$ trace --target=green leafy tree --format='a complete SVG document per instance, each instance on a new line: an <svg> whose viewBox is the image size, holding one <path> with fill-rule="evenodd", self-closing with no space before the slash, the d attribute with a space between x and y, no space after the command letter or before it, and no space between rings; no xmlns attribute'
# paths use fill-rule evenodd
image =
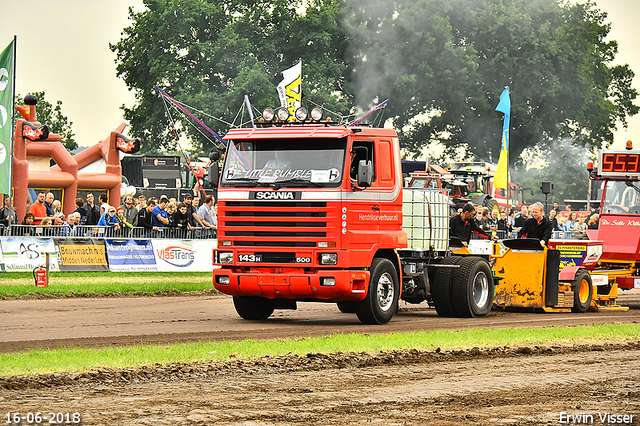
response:
<svg viewBox="0 0 640 426"><path fill-rule="evenodd" d="M145 0L146 10L139 13L129 12L132 25L124 29L123 39L109 47L117 54L117 73L136 94L136 106L124 109L124 116L132 124L132 134L145 140L145 149L173 149L174 139L163 104L155 88L160 87L177 100L209 115L195 114L211 129L223 134L243 106L244 95L248 95L254 107L259 110L279 103L275 87L282 78L280 73L303 59L303 85L307 99L343 112L351 102L342 95L348 70L340 59L347 44L338 27L338 0L309 2L304 15L297 14L297 8L308 2L281 0L259 1ZM177 130L187 134L196 150L208 152L215 144L215 139L198 126L191 126L185 117L171 113L178 123Z"/></svg>
<svg viewBox="0 0 640 426"><path fill-rule="evenodd" d="M512 163L527 146L544 148L563 137L580 146L599 147L611 144L616 123L626 126L626 119L638 112L637 93L630 85L634 74L627 65L611 65L617 51L616 41L605 41L610 29L605 16L593 3L573 4L556 0L293 0L145 0L146 10L137 14L130 10L131 25L124 29L122 40L110 46L117 56L117 73L136 94L136 104L123 110L132 127L132 135L145 139L145 149L172 149L174 140L164 107L154 87L166 89L173 98L230 123L242 109L243 96L247 94L257 110L278 104L275 87L281 79L280 72L303 60L303 85L307 99L346 116L355 104L363 110L386 98L392 99L385 112L398 132L403 147L416 156L431 142L441 142L449 155L462 150L470 157L497 162L500 147L501 115L494 110L504 86L510 87L512 103L510 148ZM178 131L186 133L197 150L207 152L215 141L179 115ZM228 124L198 115L211 128L224 134Z"/></svg>
<svg viewBox="0 0 640 426"><path fill-rule="evenodd" d="M500 146L501 118L494 110L505 86L509 86L512 106L510 147L512 162L525 148L538 145L544 147L565 136L582 146L598 147L612 143L616 120L626 126L626 119L639 111L633 101L638 94L630 85L634 75L627 65L615 66L611 63L617 51L617 42L604 41L611 27L603 22L606 16L591 3L575 5L555 0L486 0L470 2L466 0L398 0L392 3L382 0L346 1L344 14L348 33L356 46L348 60L353 70L358 102L365 103L377 98L392 98L388 112L400 133L403 146L416 155L429 143L435 141L443 143L451 154L461 147L468 155L497 162Z"/></svg>
<svg viewBox="0 0 640 426"><path fill-rule="evenodd" d="M523 162L513 168L510 172L513 182L524 188L528 188L524 193L524 198L529 204L538 201L544 202L545 196L542 192L540 184L544 181L550 181L555 183L554 192L547 196L550 205L556 200L562 205L565 200L586 200L588 196L589 179L588 178L587 163L594 160L592 153L572 143L566 138L552 144L543 150L538 148L526 150L523 154ZM596 183L592 191L596 191ZM546 160L541 164L541 158Z"/></svg>
<svg viewBox="0 0 640 426"><path fill-rule="evenodd" d="M60 135L62 144L70 151L76 149L78 146L74 138L75 135L72 130L73 122L69 121L67 117L62 112L62 101L58 100L54 106L49 102L45 100L45 92L41 91L32 93L38 101L36 108L38 122L48 126L50 132ZM16 104L23 104L24 97L18 94L16 97Z"/></svg>

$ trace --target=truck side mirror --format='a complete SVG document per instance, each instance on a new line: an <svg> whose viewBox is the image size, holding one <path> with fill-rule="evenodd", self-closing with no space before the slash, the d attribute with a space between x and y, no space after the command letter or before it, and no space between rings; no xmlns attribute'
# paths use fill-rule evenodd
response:
<svg viewBox="0 0 640 426"><path fill-rule="evenodd" d="M219 177L219 168L218 161L211 161L211 162L208 168L208 181L212 188L216 188L218 187Z"/></svg>
<svg viewBox="0 0 640 426"><path fill-rule="evenodd" d="M360 160L358 166L358 176L357 182L358 186L363 187L370 187L373 180L373 166L371 160Z"/></svg>

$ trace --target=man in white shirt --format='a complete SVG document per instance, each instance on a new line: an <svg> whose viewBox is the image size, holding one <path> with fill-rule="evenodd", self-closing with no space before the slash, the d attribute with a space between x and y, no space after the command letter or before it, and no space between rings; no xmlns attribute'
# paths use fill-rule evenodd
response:
<svg viewBox="0 0 640 426"><path fill-rule="evenodd" d="M212 194L205 197L205 201L203 205L201 205L197 212L199 218L204 229L210 229L214 232L217 228L217 215L215 211L214 203Z"/></svg>

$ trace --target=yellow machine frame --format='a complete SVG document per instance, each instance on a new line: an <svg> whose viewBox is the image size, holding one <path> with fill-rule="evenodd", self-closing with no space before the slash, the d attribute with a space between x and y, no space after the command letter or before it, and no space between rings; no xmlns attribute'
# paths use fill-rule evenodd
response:
<svg viewBox="0 0 640 426"><path fill-rule="evenodd" d="M501 247L499 243L494 243L489 258L494 276L498 278L495 288L495 294L494 305L503 308L530 309L548 312L571 312L576 299L574 294L573 287L577 289L580 303L586 304L591 290L592 297L590 305L590 310L626 310L630 309L616 304L617 288L616 284L607 295L597 294L597 287L593 286L589 275L584 273L578 274L579 282L561 280L548 270L548 266L559 270L559 261L554 261L549 265L549 249L537 240L526 239L524 240L507 240L515 243L507 243L512 246L501 252ZM465 247L451 247L451 251L457 255L469 255L473 254Z"/></svg>

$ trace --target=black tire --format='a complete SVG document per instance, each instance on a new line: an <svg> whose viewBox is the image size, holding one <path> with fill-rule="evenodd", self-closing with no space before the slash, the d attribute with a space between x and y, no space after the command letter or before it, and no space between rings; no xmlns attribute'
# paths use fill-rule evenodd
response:
<svg viewBox="0 0 640 426"><path fill-rule="evenodd" d="M454 273L451 291L454 312L457 317L471 318L487 316L491 310L493 302L494 291L493 280L491 269L487 261L479 257L472 256L463 258L458 269Z"/></svg>
<svg viewBox="0 0 640 426"><path fill-rule="evenodd" d="M337 306L340 311L340 312L345 313L352 314L356 312L356 302L337 302Z"/></svg>
<svg viewBox="0 0 640 426"><path fill-rule="evenodd" d="M572 290L574 293L574 305L571 312L580 313L586 312L590 307L593 295L593 287L590 275L585 269L579 269L574 280L571 283Z"/></svg>
<svg viewBox="0 0 640 426"><path fill-rule="evenodd" d="M484 199L484 206L488 208L490 212L494 209L494 207L498 206L498 201L492 198L488 197Z"/></svg>
<svg viewBox="0 0 640 426"><path fill-rule="evenodd" d="M439 316L444 317L453 317L454 315L453 305L451 299L451 284L455 268L446 268L437 268L430 288L432 301ZM449 256L443 260L442 265L459 265L463 258L459 256Z"/></svg>
<svg viewBox="0 0 640 426"><path fill-rule="evenodd" d="M265 320L269 318L275 309L275 301L271 299L247 296L233 296L233 302L236 311L241 318L248 320Z"/></svg>
<svg viewBox="0 0 640 426"><path fill-rule="evenodd" d="M371 270L371 277L366 298L362 301L356 303L356 314L361 322L367 324L384 324L390 321L397 310L400 291L400 286L397 271L394 265L390 260L382 258L375 258L372 263Z"/></svg>

